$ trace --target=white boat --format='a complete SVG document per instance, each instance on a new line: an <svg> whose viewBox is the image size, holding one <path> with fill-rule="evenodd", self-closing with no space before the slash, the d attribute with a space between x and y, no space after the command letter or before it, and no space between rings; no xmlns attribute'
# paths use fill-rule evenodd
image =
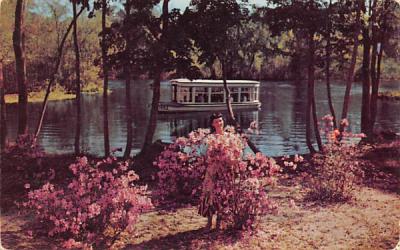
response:
<svg viewBox="0 0 400 250"><path fill-rule="evenodd" d="M162 113L188 112L201 111L211 111L226 110L226 94L223 85L223 80L209 80L199 79L195 80L183 79L174 79L170 81L171 87L171 102L160 102L159 105L158 111ZM259 92L260 82L251 80L226 80L231 93L231 102L234 110L251 109L259 109L261 105L259 98Z"/></svg>

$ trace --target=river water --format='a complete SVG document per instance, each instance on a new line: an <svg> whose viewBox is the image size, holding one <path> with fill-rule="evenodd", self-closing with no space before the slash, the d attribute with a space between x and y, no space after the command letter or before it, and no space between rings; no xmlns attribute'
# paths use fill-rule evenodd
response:
<svg viewBox="0 0 400 250"><path fill-rule="evenodd" d="M243 127L248 127L251 121L257 120L259 124L259 133L251 136L254 143L266 154L272 156L308 152L306 147L305 130L306 84L297 85L291 82L269 82L261 82L260 92L261 110L236 112L236 115ZM74 151L75 105L73 100L49 102L41 134L39 140L40 145L49 153L70 153ZM86 95L82 96L82 116L81 147L84 152L97 155L103 155L103 138L102 95ZM199 127L207 127L209 114L205 112L182 114L159 114L154 140L160 139L165 142L169 142ZM151 99L151 83L147 81L134 81L132 88L132 104L134 136L132 154L138 153L143 143L150 113ZM110 143L112 148L125 148L126 138L125 89L124 81L112 81L110 85L111 93L109 97L109 117ZM400 102L379 100L376 129L390 129L400 133ZM355 83L352 88L349 112L350 130L356 133L360 132L361 102L362 89L360 84ZM316 101L318 117L321 117L329 113L325 82L316 82ZM17 104L7 105L7 127L9 139L15 138L17 127ZM332 94L337 116L340 116L345 88L344 83L332 83ZM29 104L29 127L32 132L39 117L40 108L41 104ZM386 82L382 84L381 91L396 89L400 89L400 82ZM164 81L161 88L162 100L166 101L170 95L168 82Z"/></svg>

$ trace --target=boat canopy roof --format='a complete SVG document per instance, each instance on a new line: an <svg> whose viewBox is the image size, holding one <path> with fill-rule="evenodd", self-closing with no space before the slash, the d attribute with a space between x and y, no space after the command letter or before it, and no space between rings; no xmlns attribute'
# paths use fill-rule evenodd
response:
<svg viewBox="0 0 400 250"><path fill-rule="evenodd" d="M200 79L196 79L192 80L181 78L183 79L176 79L170 80L171 84L179 85L192 86L220 86L223 84L223 80L216 80ZM232 85L238 85L243 86L241 85L249 86L253 86L258 85L261 83L259 81L249 80L227 80L227 84Z"/></svg>

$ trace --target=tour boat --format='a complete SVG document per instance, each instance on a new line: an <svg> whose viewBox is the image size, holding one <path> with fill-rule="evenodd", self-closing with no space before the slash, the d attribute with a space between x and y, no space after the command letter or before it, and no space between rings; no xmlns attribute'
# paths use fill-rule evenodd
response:
<svg viewBox="0 0 400 250"><path fill-rule="evenodd" d="M171 102L160 102L158 110L162 113L188 112L201 111L213 111L226 110L226 95L223 84L223 80L209 80L199 79L195 80L183 79L174 79L170 81L171 89ZM259 98L259 92L260 82L251 80L226 80L231 93L231 102L234 110L251 109L259 109L261 105Z"/></svg>

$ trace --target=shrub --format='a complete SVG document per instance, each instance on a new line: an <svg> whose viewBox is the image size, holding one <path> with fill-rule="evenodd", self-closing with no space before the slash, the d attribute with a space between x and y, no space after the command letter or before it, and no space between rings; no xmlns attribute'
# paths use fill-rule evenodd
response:
<svg viewBox="0 0 400 250"><path fill-rule="evenodd" d="M157 175L158 179L158 187L154 194L162 200L160 201L169 200L196 201L200 197L202 180L203 180L206 168L205 166L203 153L203 140L209 133L209 129L199 129L190 133L188 138L182 137L178 138L163 151L154 163L160 170Z"/></svg>
<svg viewBox="0 0 400 250"><path fill-rule="evenodd" d="M332 116L328 115L323 118L325 125L324 133L326 137L326 143L323 152L316 154L312 157L311 162L314 167L313 172L311 173L309 186L310 190L307 194L307 199L312 200L316 200L324 202L336 202L345 201L353 197L353 191L357 188L357 184L363 174L360 166L360 162L357 158L360 150L352 143L355 138L363 137L363 134L352 134L345 131L342 133L340 142L338 139L340 135L338 130L333 130ZM341 122L347 127L348 123L346 119Z"/></svg>
<svg viewBox="0 0 400 250"><path fill-rule="evenodd" d="M38 145L36 139L35 141L34 135L28 134L22 134L24 135L19 135L16 139L15 143L11 143L6 145L3 156L4 156L4 162L6 159L8 163L13 163L13 166L18 166L19 168L23 168L30 165L32 162L30 161L35 161L40 158L44 156L44 152L42 148Z"/></svg>
<svg viewBox="0 0 400 250"><path fill-rule="evenodd" d="M39 188L28 193L28 200L22 203L22 207L34 210L37 221L43 224L49 236L61 238L64 242L62 247L69 248L88 248L92 246L96 248L103 248L112 244L124 230L133 231L136 220L139 214L152 206L150 201L146 196L146 187L133 185L138 180L138 176L132 171L127 171L127 163L119 163L112 157L98 162L94 165L89 163L86 157L82 157L75 163L68 166L74 175L68 186L58 187L48 183ZM29 189L29 183L24 186Z"/></svg>
<svg viewBox="0 0 400 250"><path fill-rule="evenodd" d="M182 195L196 201L208 189L207 185L213 185L214 209L224 224L239 229L250 229L255 227L260 216L267 213L274 207L267 195L268 189L274 182L273 175L280 170L274 160L266 157L260 153L243 156L244 149L247 145L245 137L233 132L233 128L228 127L224 136L209 134L208 130L199 129L191 133L188 138L179 138L163 152L156 163L160 169L158 175L159 179L158 192L164 198L175 198ZM213 172L212 183L204 182L207 168Z"/></svg>
<svg viewBox="0 0 400 250"><path fill-rule="evenodd" d="M8 178L4 180L7 184L6 189L11 188L15 193L17 184L21 188L21 183L30 182L33 186L38 187L39 185L43 185L44 181L53 178L55 173L54 169L44 168L43 159L46 156L43 150L38 144L33 135L29 134L24 134L17 137L15 142L9 143L6 146L2 154L2 165L1 167L3 172Z"/></svg>

